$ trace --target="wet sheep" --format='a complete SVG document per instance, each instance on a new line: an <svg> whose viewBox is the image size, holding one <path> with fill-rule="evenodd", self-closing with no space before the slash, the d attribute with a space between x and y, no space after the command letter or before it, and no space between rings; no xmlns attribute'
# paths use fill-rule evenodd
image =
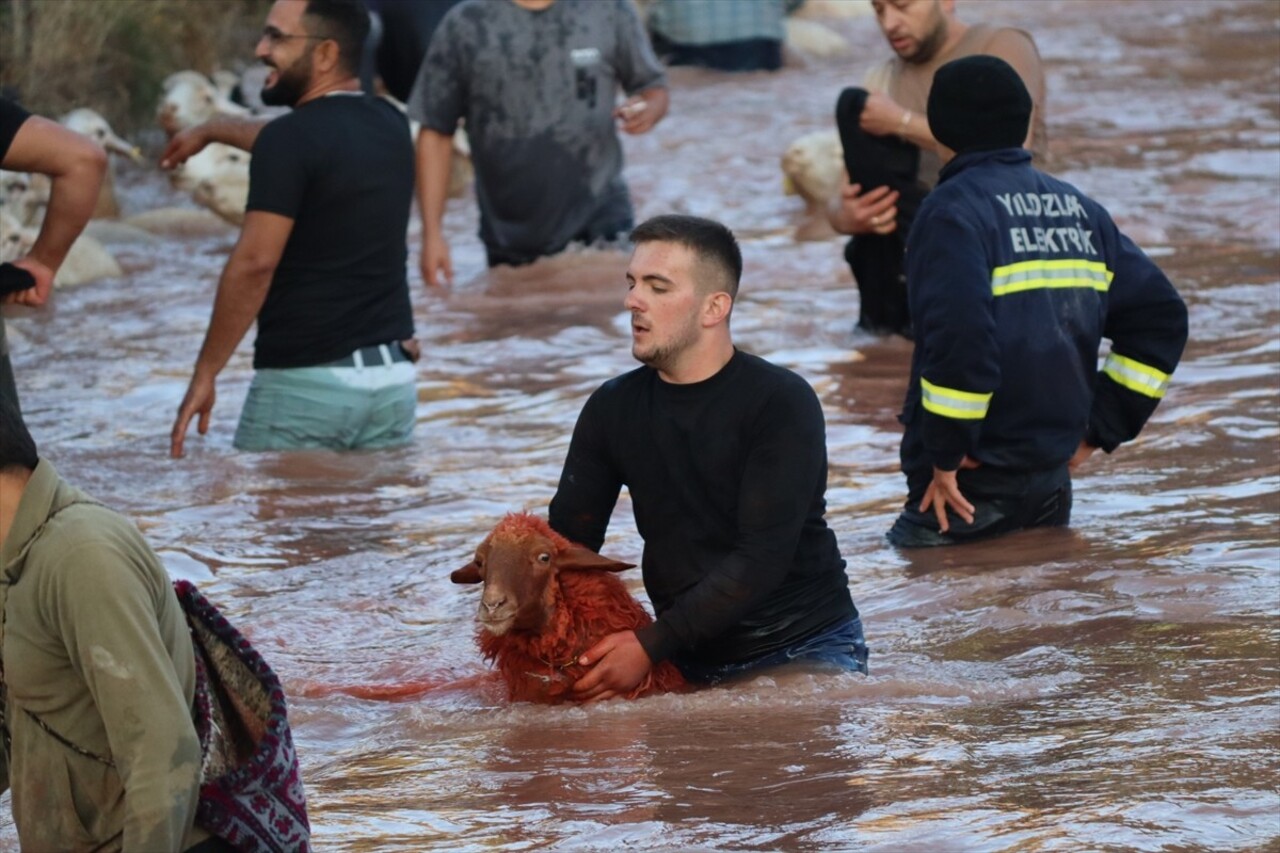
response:
<svg viewBox="0 0 1280 853"><path fill-rule="evenodd" d="M494 664L505 682L510 700L554 704L576 701L570 689L588 670L577 661L591 646L611 633L632 630L651 624L651 617L614 574L634 565L607 559L553 531L544 520L526 513L509 513L481 543L472 562L452 573L451 581L461 584L484 583L476 618L478 625L476 641L484 657ZM627 698L683 689L686 683L672 663L660 661Z"/></svg>

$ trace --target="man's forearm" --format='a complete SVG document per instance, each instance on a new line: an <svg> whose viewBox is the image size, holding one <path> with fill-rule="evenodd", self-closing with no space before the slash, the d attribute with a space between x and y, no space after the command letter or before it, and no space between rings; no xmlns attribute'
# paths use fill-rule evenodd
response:
<svg viewBox="0 0 1280 853"><path fill-rule="evenodd" d="M927 117L923 114L904 109L903 118L900 122L900 129L897 135L904 140L926 151L932 151L937 149L937 142L930 129Z"/></svg>
<svg viewBox="0 0 1280 853"><path fill-rule="evenodd" d="M3 162L4 168L47 175L52 180L50 198L44 219L29 256L51 270L56 271L93 213L107 165L107 156L104 150L91 140L40 116L32 116L20 128Z"/></svg>
<svg viewBox="0 0 1280 853"><path fill-rule="evenodd" d="M215 142L225 144L246 151L251 151L260 131L271 120L267 118L242 118L229 116L214 118L200 126L206 143Z"/></svg>
<svg viewBox="0 0 1280 853"><path fill-rule="evenodd" d="M417 192L423 223L424 234L438 234L442 231L453 149L451 136L423 127L420 131L416 142Z"/></svg>
<svg viewBox="0 0 1280 853"><path fill-rule="evenodd" d="M196 373L216 376L226 364L258 315L269 289L274 268L253 262L233 253L220 279L210 322L196 365Z"/></svg>
<svg viewBox="0 0 1280 853"><path fill-rule="evenodd" d="M49 204L38 235L29 254L54 272L60 267L73 244L92 215L96 205L105 165L105 154L98 158L93 152L86 151L85 155L74 162L66 172L53 178Z"/></svg>

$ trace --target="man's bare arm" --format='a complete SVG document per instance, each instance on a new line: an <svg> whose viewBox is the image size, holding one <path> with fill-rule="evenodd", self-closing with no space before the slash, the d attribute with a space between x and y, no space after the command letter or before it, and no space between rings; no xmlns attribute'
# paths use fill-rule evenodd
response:
<svg viewBox="0 0 1280 853"><path fill-rule="evenodd" d="M424 127L420 130L416 143L416 186L423 226L422 237L422 254L420 265L423 281L433 287L452 283L452 269L448 244L444 237L443 224L453 149L453 137Z"/></svg>
<svg viewBox="0 0 1280 853"><path fill-rule="evenodd" d="M52 179L50 200L39 232L28 257L47 268L50 274L56 273L74 242L92 215L107 165L107 156L104 150L91 140L52 121L38 116L31 116L22 124L14 138L2 164L5 169L46 174Z"/></svg>
<svg viewBox="0 0 1280 853"><path fill-rule="evenodd" d="M221 143L246 151L251 151L260 131L271 119L261 117L249 118L229 117L219 117L178 132L171 138L160 158L160 166L165 169L173 169L201 151L210 143Z"/></svg>

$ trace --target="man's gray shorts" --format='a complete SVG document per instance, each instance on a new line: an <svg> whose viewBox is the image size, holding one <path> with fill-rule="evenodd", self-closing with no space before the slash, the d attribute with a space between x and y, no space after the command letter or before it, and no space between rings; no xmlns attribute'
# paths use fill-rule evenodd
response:
<svg viewBox="0 0 1280 853"><path fill-rule="evenodd" d="M246 398L234 440L235 448L251 451L328 448L340 450L386 448L410 443L417 401L414 365L407 361L386 360L391 363L257 370Z"/></svg>

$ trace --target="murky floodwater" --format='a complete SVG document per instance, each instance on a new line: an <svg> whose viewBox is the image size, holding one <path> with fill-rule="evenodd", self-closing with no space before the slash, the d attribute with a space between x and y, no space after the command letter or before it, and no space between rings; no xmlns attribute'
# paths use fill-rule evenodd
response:
<svg viewBox="0 0 1280 853"><path fill-rule="evenodd" d="M167 459L168 431L198 348L232 232L116 246L126 277L60 293L52 310L10 321L26 415L43 451L68 477L135 518L172 570L198 579L257 643L285 680L319 848L362 850L660 849L665 850L1185 850L1280 849L1280 410L1280 6L1273 2L1052 2L961 4L969 20L1010 20L1034 32L1048 66L1053 169L1102 201L1167 270L1191 307L1192 339L1166 400L1139 441L1093 463L1077 480L1074 529L1024 533L987 545L905 556L882 541L904 491L895 456L910 344L852 336L857 298L837 241L795 244L800 201L780 195L779 154L796 135L827 127L835 96L885 50L870 18L837 24L856 44L854 59L769 75L673 74L672 113L654 134L627 142L630 179L640 216L677 210L721 218L742 235L747 269L734 327L739 344L806 374L825 401L832 468L828 501L873 652L871 678L788 673L691 695L576 709L507 706L470 642L475 590L447 580L502 512L547 507L579 406L600 381L631 366L622 311L624 257L587 252L502 275L485 274L470 201L450 203L458 286L446 296L413 290L424 350L415 446L383 454L235 454L229 444L251 370L247 345L224 372L211 435L188 440L188 459ZM126 213L180 202L152 171L121 172ZM605 552L635 559L641 549L624 499ZM15 845L5 799L0 844Z"/></svg>

